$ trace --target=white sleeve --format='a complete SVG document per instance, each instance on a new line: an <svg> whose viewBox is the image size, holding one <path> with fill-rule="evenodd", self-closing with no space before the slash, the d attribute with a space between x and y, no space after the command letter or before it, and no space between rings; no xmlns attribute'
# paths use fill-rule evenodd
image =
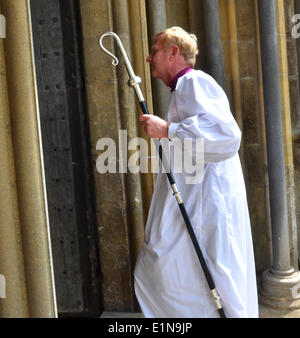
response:
<svg viewBox="0 0 300 338"><path fill-rule="evenodd" d="M222 88L210 77L191 76L187 75L178 84L175 98L178 117L180 122L170 124L168 134L170 139L177 137L181 139L188 138L196 139L201 137L204 141L204 162L218 162L229 158L235 155L239 149L241 137L241 132L231 113L228 100Z"/></svg>

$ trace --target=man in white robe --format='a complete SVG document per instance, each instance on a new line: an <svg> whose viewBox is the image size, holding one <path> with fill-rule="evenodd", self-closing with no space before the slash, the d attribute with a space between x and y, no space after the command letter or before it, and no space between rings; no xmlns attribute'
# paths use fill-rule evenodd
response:
<svg viewBox="0 0 300 338"><path fill-rule="evenodd" d="M238 153L241 137L241 133L231 113L227 97L222 89L211 76L199 70L193 69L197 52L197 41L195 36L186 32L178 27L172 27L157 35L150 54L146 61L150 63L152 76L159 78L172 90L166 121L154 115L140 115L140 121L149 137L172 140L189 138L195 140L199 138L204 140L204 167L202 183L186 184L187 173L173 173L201 249L216 286L226 317L258 317L257 288L251 231L244 180ZM135 267L135 292L141 308L145 317L219 317L216 305L212 296L179 208L165 173L158 173L145 231L145 239Z"/></svg>

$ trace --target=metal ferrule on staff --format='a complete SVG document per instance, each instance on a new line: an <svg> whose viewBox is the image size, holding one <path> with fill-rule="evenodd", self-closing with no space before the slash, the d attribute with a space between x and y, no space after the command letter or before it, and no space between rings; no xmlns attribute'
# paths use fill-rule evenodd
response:
<svg viewBox="0 0 300 338"><path fill-rule="evenodd" d="M221 304L219 296L216 289L215 284L209 271L205 261L201 250L198 242L194 233L192 225L186 211L184 204L182 200L179 192L173 175L171 171L164 155L162 151L162 147L159 145L159 155L165 169L169 169L166 172L168 179L181 212L185 222L199 260L210 289L218 311L221 318L226 318L224 311ZM123 56L126 68L129 76L128 85L134 89L138 99L141 109L144 114L150 114L148 109L139 85L141 82L141 78L135 75L130 62L127 56L127 54L119 37L116 33L112 32L106 32L100 36L99 40L99 44L103 51L113 58L112 65L116 67L119 63L119 59L104 47L102 42L104 37L108 36L112 36L116 41L118 45Z"/></svg>

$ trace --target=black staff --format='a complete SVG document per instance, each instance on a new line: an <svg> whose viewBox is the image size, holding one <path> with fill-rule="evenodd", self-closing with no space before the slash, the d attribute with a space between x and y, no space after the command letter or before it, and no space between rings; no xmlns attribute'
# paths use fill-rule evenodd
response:
<svg viewBox="0 0 300 338"><path fill-rule="evenodd" d="M159 147L159 155L162 162L166 171L167 176L173 191L173 194L176 198L179 207L185 222L188 231L192 241L199 260L209 286L216 304L219 314L221 318L226 318L225 314L220 301L220 298L216 290L215 284L206 264L201 250L198 242L194 233L192 225L188 216L183 202L181 198L173 175L167 163L166 162L164 154L163 155L161 144ZM117 66L119 62L116 56L111 53L103 46L102 41L105 36L111 36L115 38L119 47L124 58L125 63L129 76L128 85L134 89L138 99L143 114L149 114L147 106L140 88L138 83L141 83L141 79L135 75L122 43L118 35L113 32L109 32L102 34L99 40L100 47L109 55L113 58L112 65Z"/></svg>

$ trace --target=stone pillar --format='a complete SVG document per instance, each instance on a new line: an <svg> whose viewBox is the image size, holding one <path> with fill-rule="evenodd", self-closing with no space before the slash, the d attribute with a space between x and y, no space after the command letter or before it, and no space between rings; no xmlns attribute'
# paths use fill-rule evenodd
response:
<svg viewBox="0 0 300 338"><path fill-rule="evenodd" d="M144 240L144 230L143 199L141 191L141 178L139 173L135 174L128 172L125 176L125 180L126 206L127 210L130 251L132 268L133 270L141 247ZM128 86L128 74L123 62L117 67L118 89L120 121L121 129L126 130L127 132L129 142L138 136L137 129L138 114L136 110L136 100L134 90ZM129 11L128 4L122 0L113 0L113 22L114 32L119 35L129 58L132 60L131 53L131 45L129 19ZM116 54L120 61L122 61L122 56L119 50L116 50ZM128 150L128 159L136 149L132 151ZM138 26L138 21L134 23Z"/></svg>
<svg viewBox="0 0 300 338"><path fill-rule="evenodd" d="M299 179L299 173L300 155L299 157L300 149L300 142L299 144L300 136L300 99L299 101L300 93L300 36L295 40L296 49L296 56L294 66L294 71L293 75L299 74L296 81L296 76L293 76L293 82L289 87L294 91L292 96L294 100L293 112L295 116L293 122L294 136L293 149L295 156L294 155L295 165L295 170L298 181ZM298 217L300 217L300 210L298 206L300 206L299 200L300 192L297 185L295 188L296 192L296 212ZM291 15L300 14L300 0L294 0L294 10ZM299 18L297 22L298 24L298 28L297 32L300 33L299 25L300 21ZM298 225L298 240L300 237L300 228ZM300 251L300 239L298 245L298 255ZM300 256L298 256L298 265L300 268ZM291 39L294 39L290 31ZM295 24L293 23L293 29Z"/></svg>
<svg viewBox="0 0 300 338"><path fill-rule="evenodd" d="M146 16L146 5L144 1L136 0L129 0L129 20L131 36L132 56L132 65L136 75L141 77L142 81L140 87L142 91L150 113L153 113L152 91L151 86L151 77L149 64L145 61L149 53L148 46L147 17ZM155 179L154 174L151 174L151 168L149 160L148 171L150 173L141 175L142 191L144 210L144 220L146 221L152 197L152 195L155 183ZM146 135L143 129L138 122L137 130L138 128L138 135L146 139L148 146L148 156L154 156L157 154L151 152L151 147L150 140ZM144 238L144 231L138 230L138 240L136 244L138 249L139 250ZM141 113L140 107L137 100L135 100L136 104L136 121ZM128 86L128 95L131 89Z"/></svg>
<svg viewBox="0 0 300 338"><path fill-rule="evenodd" d="M298 65L298 79L300 85L300 83L300 37L299 37L296 42L297 46ZM300 16L300 0L294 0L294 2L295 14L299 14ZM299 29L296 31L299 32ZM300 95L300 91L299 90L299 95ZM299 23L299 21L296 22ZM299 85L299 89L300 89L300 87Z"/></svg>
<svg viewBox="0 0 300 338"><path fill-rule="evenodd" d="M296 284L300 282L300 274L291 266L290 255L289 233L286 188L285 165L283 143L281 98L280 77L278 58L278 51L276 25L276 10L274 1L266 0L261 0L258 2L263 78L267 144L268 165L270 197L271 222L273 255L272 268L267 270L263 273L261 287L261 301L271 306L287 308L298 308L300 305L300 300L294 299L290 289Z"/></svg>
<svg viewBox="0 0 300 338"><path fill-rule="evenodd" d="M27 294L28 300L28 312L30 317L57 317L51 250L50 236L47 212L47 205L44 180L40 131L38 112L38 106L36 93L30 22L30 15L28 1L24 0L1 0L1 9L6 18L7 29L5 43L5 50L7 77L8 96L11 115L12 136L14 152L17 192L18 190L19 213L21 228Z"/></svg>
<svg viewBox="0 0 300 338"><path fill-rule="evenodd" d="M223 57L223 53L221 39L220 30L219 7L219 0L203 0L204 17L205 35L207 62L207 70L210 75L216 80L221 87L224 87L224 80Z"/></svg>
<svg viewBox="0 0 300 338"><path fill-rule="evenodd" d="M108 1L104 0L80 0L82 23L82 29L86 91L89 120L91 152L93 160L97 222L99 234L99 245L101 269L103 278L102 283L104 311L136 311L136 306L132 274L137 254L143 237L144 219L143 200L141 192L141 182L139 174L134 175L130 173L110 173L100 174L96 169L96 162L100 152L95 148L98 140L105 137L113 139L118 146L120 129L126 129L128 139L138 136L136 103L134 91L127 84L128 76L118 48L112 38L106 37L103 42L107 49L120 58L120 64L116 67L112 67L112 59L100 49L98 42L100 35L108 31L114 31L119 35L128 54L129 59L131 59L131 43L128 17L133 14L129 11L127 1L119 0Z"/></svg>
<svg viewBox="0 0 300 338"><path fill-rule="evenodd" d="M5 280L5 294L6 298L0 300L0 318L21 318L28 317L28 304L27 300L25 276L20 221L18 210L17 191L15 173L13 148L12 141L7 86L6 67L4 51L4 39L0 38L0 113L0 177L0 270L0 274L4 276ZM2 13L1 6L0 11Z"/></svg>
<svg viewBox="0 0 300 338"><path fill-rule="evenodd" d="M149 33L148 35L149 39L149 50L151 50L152 43L154 42L154 38L156 34L162 31L167 28L167 22L166 13L165 0L158 0L154 1L146 1L147 10L147 14ZM152 78L152 82L153 102L153 113L163 118L166 114L169 105L170 95L170 90L165 86L161 80Z"/></svg>
<svg viewBox="0 0 300 338"><path fill-rule="evenodd" d="M228 96L230 103L231 101L232 112L241 130L243 131L242 102L240 74L240 68L241 66L239 58L239 52L238 50L239 46L237 34L236 9L235 0L219 1L220 23L220 32L223 49L224 59L227 62L224 62L224 89ZM239 153L243 167L244 165L244 143L242 138L242 140Z"/></svg>
<svg viewBox="0 0 300 338"><path fill-rule="evenodd" d="M293 141L291 117L291 101L289 81L289 74L292 69L289 70L288 64L289 64L287 48L288 48L286 25L285 5L283 0L277 0L276 5L277 31L278 54L280 81L281 102L282 116L283 140L285 160L285 164L287 196L287 204L288 216L291 259L291 265L297 267L298 254L297 245L298 241L297 230L297 226L295 206L294 175Z"/></svg>

